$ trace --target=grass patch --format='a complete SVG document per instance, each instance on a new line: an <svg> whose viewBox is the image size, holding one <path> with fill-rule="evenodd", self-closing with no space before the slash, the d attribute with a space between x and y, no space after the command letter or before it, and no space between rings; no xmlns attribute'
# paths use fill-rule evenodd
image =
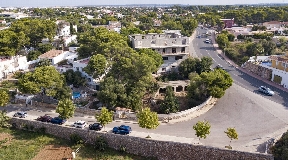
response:
<svg viewBox="0 0 288 160"><path fill-rule="evenodd" d="M10 129L4 128L0 128L0 141L4 143L0 143L0 160L9 160L18 159L33 160L42 157L44 158L41 160L55 158L57 159L72 158L72 155L70 155L71 150L75 151L78 147L74 145L69 141L54 137L50 135L39 133L22 130ZM109 148L104 151L99 151L95 149L93 145L86 145L81 147L79 152L76 155L76 160L84 160L88 159L99 160L109 159L110 160L143 160L147 158L129 154L124 152L114 150ZM49 155L48 151L54 150ZM43 150L47 149L47 152L42 152ZM64 154L61 158L60 154ZM61 153L65 151L67 153ZM65 155L67 157L63 157Z"/></svg>

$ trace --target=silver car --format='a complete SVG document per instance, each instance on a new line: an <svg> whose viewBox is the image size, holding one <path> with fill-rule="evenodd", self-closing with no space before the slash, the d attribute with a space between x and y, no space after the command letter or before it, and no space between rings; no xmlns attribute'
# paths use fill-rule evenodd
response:
<svg viewBox="0 0 288 160"><path fill-rule="evenodd" d="M27 117L27 113L25 112L16 112L13 116L13 117L26 118Z"/></svg>
<svg viewBox="0 0 288 160"><path fill-rule="evenodd" d="M274 95L275 93L269 88L265 86L260 86L258 90L258 91L270 96Z"/></svg>

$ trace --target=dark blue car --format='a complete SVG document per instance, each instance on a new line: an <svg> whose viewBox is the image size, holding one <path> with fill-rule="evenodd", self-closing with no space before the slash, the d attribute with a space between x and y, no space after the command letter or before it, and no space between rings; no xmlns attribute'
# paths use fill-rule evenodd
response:
<svg viewBox="0 0 288 160"><path fill-rule="evenodd" d="M57 124L61 125L65 123L65 122L68 120L64 119L58 117L56 117L50 120L52 121L49 121L53 124Z"/></svg>
<svg viewBox="0 0 288 160"><path fill-rule="evenodd" d="M112 131L113 133L118 134L126 135L130 133L131 133L132 130L130 126L122 125L118 127L114 127Z"/></svg>

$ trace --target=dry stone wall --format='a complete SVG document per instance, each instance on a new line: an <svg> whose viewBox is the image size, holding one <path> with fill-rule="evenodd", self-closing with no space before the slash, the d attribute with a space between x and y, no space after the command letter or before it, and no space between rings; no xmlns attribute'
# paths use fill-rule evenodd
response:
<svg viewBox="0 0 288 160"><path fill-rule="evenodd" d="M266 68L262 66L260 66L256 64L254 64L250 62L246 62L244 68L249 71L261 77L270 81L271 81L272 75L272 70L268 68Z"/></svg>
<svg viewBox="0 0 288 160"><path fill-rule="evenodd" d="M23 119L12 118L10 122L12 124L14 123L15 127L22 129L26 126L33 126L34 130L41 128L46 128L46 133L53 135L60 138L69 139L71 134L76 134L82 137L84 141L88 143L93 144L97 136L101 136L107 141L109 146L114 149L119 150L124 147L125 147L126 152L142 156L151 157L155 157L160 160L272 160L274 159L272 155L252 153L229 150L198 145L165 141L159 141L155 140L129 136L117 135L109 133L98 132L68 127L56 125L48 123L44 123L36 121L31 121Z"/></svg>

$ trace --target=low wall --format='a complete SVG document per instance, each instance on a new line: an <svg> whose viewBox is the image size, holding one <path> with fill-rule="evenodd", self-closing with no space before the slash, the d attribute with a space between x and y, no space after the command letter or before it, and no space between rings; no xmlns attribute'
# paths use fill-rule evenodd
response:
<svg viewBox="0 0 288 160"><path fill-rule="evenodd" d="M268 68L255 64L254 64L250 62L246 62L244 66L245 69L261 77L270 81L271 81L272 75L272 70Z"/></svg>
<svg viewBox="0 0 288 160"><path fill-rule="evenodd" d="M34 127L34 129L41 128L46 128L46 133L53 135L60 138L69 139L71 134L76 134L82 137L84 141L88 143L93 144L97 136L103 136L107 140L109 147L119 150L123 147L125 147L126 152L142 156L149 157L153 156L161 160L219 160L217 159L226 160L272 160L275 158L271 155L243 152L231 150L209 147L198 145L194 145L186 143L181 143L165 141L159 141L155 140L129 136L111 134L109 133L98 132L62 126L52 124L48 123L43 123L36 121L31 121L23 119L11 118L10 124L15 123L16 127L20 129L24 127L25 125Z"/></svg>

